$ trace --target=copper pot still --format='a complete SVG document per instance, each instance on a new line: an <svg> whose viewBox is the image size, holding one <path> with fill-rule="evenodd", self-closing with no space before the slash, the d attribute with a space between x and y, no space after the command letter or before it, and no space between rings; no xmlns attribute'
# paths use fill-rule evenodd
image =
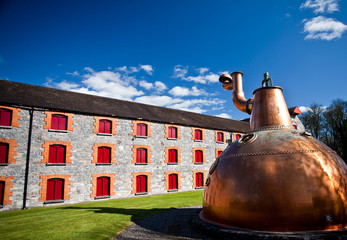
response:
<svg viewBox="0 0 347 240"><path fill-rule="evenodd" d="M250 114L250 132L244 135L227 148L215 161L210 168L204 189L203 202L203 209L200 214L200 218L206 222L219 226L223 226L261 231L281 232L346 230L347 224L347 167L345 163L333 150L314 138L308 132L300 132L294 129L282 92L282 87L272 86L272 81L266 72L261 87L253 92L255 98L246 100L242 88L242 72L235 72L230 75L224 74L219 78L226 90L233 90L232 97L237 108Z"/></svg>

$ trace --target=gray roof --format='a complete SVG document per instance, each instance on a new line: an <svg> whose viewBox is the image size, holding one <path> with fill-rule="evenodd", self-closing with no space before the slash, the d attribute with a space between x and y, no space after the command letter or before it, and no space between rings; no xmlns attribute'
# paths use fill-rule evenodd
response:
<svg viewBox="0 0 347 240"><path fill-rule="evenodd" d="M249 131L249 124L241 121L234 120L211 116L173 109L143 104L127 101L90 95L55 89L3 80L0 80L0 104L5 105L14 105L30 107L41 108L53 111L60 111L92 115L109 116L127 119L140 119L153 122L168 123L186 126L199 127L203 128L230 131L246 132Z"/></svg>

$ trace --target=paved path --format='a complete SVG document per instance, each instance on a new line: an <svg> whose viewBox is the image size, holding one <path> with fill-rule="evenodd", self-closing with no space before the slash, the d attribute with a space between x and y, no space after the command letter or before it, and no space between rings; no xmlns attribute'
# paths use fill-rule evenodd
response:
<svg viewBox="0 0 347 240"><path fill-rule="evenodd" d="M174 209L152 216L148 217L137 222L128 227L122 231L119 235L114 238L114 240L146 239L168 239L172 240L181 239L210 239L212 238L207 238L204 234L200 233L194 229L191 222L194 214L201 211L201 206L195 206L178 209Z"/></svg>

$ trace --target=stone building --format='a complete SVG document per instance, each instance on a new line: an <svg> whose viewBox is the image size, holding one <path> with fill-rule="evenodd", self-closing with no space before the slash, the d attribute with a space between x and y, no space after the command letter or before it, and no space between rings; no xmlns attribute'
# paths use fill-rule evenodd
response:
<svg viewBox="0 0 347 240"><path fill-rule="evenodd" d="M190 191L203 188L208 169L216 157L227 147L228 143L236 140L250 129L247 122L221 118L172 109L101 97L0 80L0 205L2 211L6 210L67 204L108 199L124 198L147 194L159 194L175 191Z"/></svg>

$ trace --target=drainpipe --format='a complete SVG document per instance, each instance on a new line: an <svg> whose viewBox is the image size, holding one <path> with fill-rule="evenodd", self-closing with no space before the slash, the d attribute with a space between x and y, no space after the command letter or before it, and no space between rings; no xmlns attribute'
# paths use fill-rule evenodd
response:
<svg viewBox="0 0 347 240"><path fill-rule="evenodd" d="M29 109L30 120L29 121L29 129L28 133L27 150L26 161L25 176L24 187L23 200L23 204L22 209L26 209L26 205L27 191L28 185L29 167L30 156L31 146L32 126L33 122L33 114L34 112L33 108L31 109Z"/></svg>

